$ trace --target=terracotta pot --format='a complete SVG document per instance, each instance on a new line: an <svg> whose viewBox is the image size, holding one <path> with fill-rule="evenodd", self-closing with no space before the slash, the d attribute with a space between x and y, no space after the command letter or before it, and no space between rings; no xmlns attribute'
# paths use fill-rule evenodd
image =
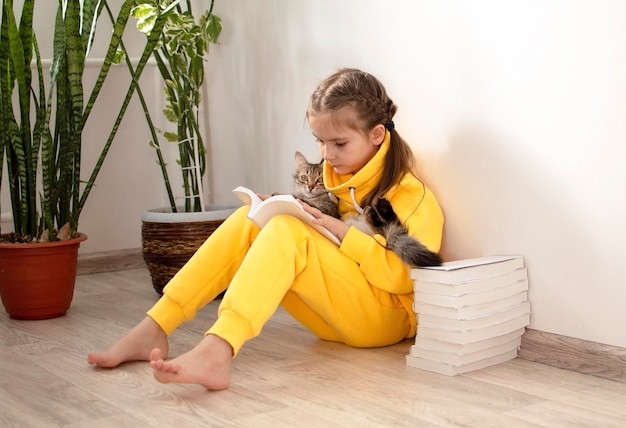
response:
<svg viewBox="0 0 626 428"><path fill-rule="evenodd" d="M236 207L211 206L208 211L187 213L183 212L172 213L170 208L161 208L145 211L142 217L142 247L143 257L150 273L153 287L159 295L163 295L163 288L221 223L231 214L235 211Z"/></svg>
<svg viewBox="0 0 626 428"><path fill-rule="evenodd" d="M81 242L86 241L87 235L79 234L77 238L69 240L44 243L17 244L13 243L0 243L0 296L6 311L12 319L35 320L54 318L65 315L71 304L75 285L78 251Z"/></svg>

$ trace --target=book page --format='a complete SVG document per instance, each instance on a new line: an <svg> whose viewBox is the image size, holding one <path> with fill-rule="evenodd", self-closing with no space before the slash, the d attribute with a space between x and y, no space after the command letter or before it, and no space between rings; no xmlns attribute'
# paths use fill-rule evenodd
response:
<svg viewBox="0 0 626 428"><path fill-rule="evenodd" d="M277 215L288 215L296 217L309 224L311 224L311 216L307 213L293 196L289 195L275 195L261 202L257 207L251 208L249 215L249 217L255 221L259 227L263 227L271 218Z"/></svg>
<svg viewBox="0 0 626 428"><path fill-rule="evenodd" d="M251 189L241 186L239 186L232 191L244 204L254 206L261 202L261 199Z"/></svg>

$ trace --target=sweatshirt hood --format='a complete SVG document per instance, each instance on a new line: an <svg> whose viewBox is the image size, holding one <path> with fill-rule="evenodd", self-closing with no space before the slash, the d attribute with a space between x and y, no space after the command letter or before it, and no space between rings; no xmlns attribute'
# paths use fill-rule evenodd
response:
<svg viewBox="0 0 626 428"><path fill-rule="evenodd" d="M337 174L329 163L324 162L323 177L326 189L339 199L339 211L342 216L348 212L359 211L361 202L365 196L369 193L380 180L383 171L384 161L390 145L390 133L387 131L384 139L374 157L355 174Z"/></svg>

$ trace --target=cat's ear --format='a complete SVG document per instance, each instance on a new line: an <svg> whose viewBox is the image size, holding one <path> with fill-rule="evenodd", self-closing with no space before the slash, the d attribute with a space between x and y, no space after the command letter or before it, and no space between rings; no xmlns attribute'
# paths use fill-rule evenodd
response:
<svg viewBox="0 0 626 428"><path fill-rule="evenodd" d="M295 154L295 161L297 166L305 166L309 163L308 162L306 158L303 154L298 151L296 151Z"/></svg>

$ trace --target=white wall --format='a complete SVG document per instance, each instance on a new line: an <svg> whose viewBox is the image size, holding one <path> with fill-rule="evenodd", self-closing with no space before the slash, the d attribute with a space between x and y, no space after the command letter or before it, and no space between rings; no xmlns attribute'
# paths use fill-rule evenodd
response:
<svg viewBox="0 0 626 428"><path fill-rule="evenodd" d="M626 348L624 303L626 299L625 229L626 203L622 195L626 184L625 158L626 72L626 4L619 0L508 1L344 0L263 0L218 1L215 12L223 18L224 30L221 44L213 49L208 62L208 116L213 157L213 202L234 203L230 190L241 183L262 191L289 190L294 150L316 157L316 146L304 119L308 97L319 81L342 65L362 68L381 78L399 108L395 126L416 151L423 176L439 198L446 215L444 254L447 260L493 254L523 254L529 269L532 328ZM116 142L81 221L81 228L91 237L81 248L85 252L140 247L140 211L165 202L159 177L144 141L130 127L143 122L136 116L126 120L123 140Z"/></svg>

